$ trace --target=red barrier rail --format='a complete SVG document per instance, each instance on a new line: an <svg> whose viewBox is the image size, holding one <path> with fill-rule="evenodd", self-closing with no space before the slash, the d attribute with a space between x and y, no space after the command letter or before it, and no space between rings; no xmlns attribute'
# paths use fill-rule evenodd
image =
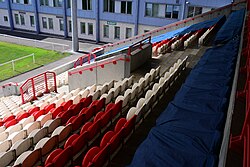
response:
<svg viewBox="0 0 250 167"><path fill-rule="evenodd" d="M139 49L142 49L142 47L145 43L144 42L148 40L148 43L152 44L151 43L151 36L148 37L143 39L135 43L130 46L129 46L127 54L129 56L131 56L132 49L133 47L138 45L139 43Z"/></svg>
<svg viewBox="0 0 250 167"><path fill-rule="evenodd" d="M18 86L18 83L14 82L10 82L8 83L7 83L1 86L3 88L14 85L17 86Z"/></svg>
<svg viewBox="0 0 250 167"><path fill-rule="evenodd" d="M91 59L92 55L95 61L96 58L96 55L91 53L89 54L87 54L83 56L78 58L74 64L74 68L76 68L78 66L82 66L83 64L84 62L85 64L84 59L88 58L87 59L87 61L89 64Z"/></svg>
<svg viewBox="0 0 250 167"><path fill-rule="evenodd" d="M83 71L87 71L88 70L93 71L93 69L99 67L104 68L105 65L110 64L117 64L117 61L124 61L128 62L131 60L128 58L118 58L116 59L102 63L97 65L92 65L94 66L89 67L79 70L74 71L72 72L68 72L69 77L70 76L74 74L82 74Z"/></svg>
<svg viewBox="0 0 250 167"><path fill-rule="evenodd" d="M40 74L31 78L30 78L23 83L20 87L20 92L23 105L24 104L27 102L34 100L36 100L39 95L40 97L40 93L48 93L52 91L53 91L57 92L56 79L56 74L53 72L47 72Z"/></svg>
<svg viewBox="0 0 250 167"><path fill-rule="evenodd" d="M135 36L112 44L107 44L97 48L93 49L92 53L93 52L102 49L104 49L110 47L118 46L127 42L131 42L138 39L142 37L152 36L152 35L161 31L164 31L168 29L173 29L171 28L176 27L182 24L186 24L187 23L198 19L203 17L208 16L217 12L219 12L225 9L230 8L239 4L247 2L245 1L247 0L243 0L241 1L224 6L225 7L218 8L214 10L189 18L167 25L166 26L155 29L144 34ZM249 4L248 6L250 6Z"/></svg>

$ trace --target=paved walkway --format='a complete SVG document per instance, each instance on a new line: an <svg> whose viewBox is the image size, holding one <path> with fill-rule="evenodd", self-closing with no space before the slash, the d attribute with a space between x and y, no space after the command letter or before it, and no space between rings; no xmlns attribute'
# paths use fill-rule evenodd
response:
<svg viewBox="0 0 250 167"><path fill-rule="evenodd" d="M80 53L72 53L72 55L64 58L52 63L48 64L36 69L14 77L7 80L1 81L0 82L0 86L10 82L16 82L18 83L26 80L29 78L49 70L51 70L66 63L76 60L76 59L84 54L89 52L93 49L100 46L100 45L96 44L92 41L82 41L80 42L79 43ZM34 41L31 40L34 40L43 41L60 44L68 45L68 49L69 50L66 50L71 52L70 47L71 49L71 43L70 39L65 39L57 37L52 37L45 35L38 35L31 33L19 33L18 31L12 32L9 31L4 29L0 29L0 34L4 34L11 35L9 36L2 36L0 35L0 41L5 41L23 44L30 46L34 46ZM2 88L0 88L0 97L3 96ZM49 45L47 45L47 49L52 48L50 44L50 48L48 47ZM24 40L20 40L21 37ZM44 45L45 47L46 49L46 45ZM13 38L16 37L18 38Z"/></svg>

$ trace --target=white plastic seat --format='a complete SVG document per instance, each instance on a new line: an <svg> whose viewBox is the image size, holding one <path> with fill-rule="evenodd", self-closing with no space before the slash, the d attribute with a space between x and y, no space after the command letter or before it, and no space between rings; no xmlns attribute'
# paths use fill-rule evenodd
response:
<svg viewBox="0 0 250 167"><path fill-rule="evenodd" d="M69 135L71 132L71 124L70 124L66 126L60 126L55 129L52 134L51 137L59 135L58 136L58 141L59 143L66 139Z"/></svg>
<svg viewBox="0 0 250 167"><path fill-rule="evenodd" d="M155 73L156 76L156 80L159 76L160 78L160 72L161 66L158 66L156 69L156 75Z"/></svg>
<svg viewBox="0 0 250 167"><path fill-rule="evenodd" d="M27 124L34 122L34 116L32 115L28 117L21 120L20 122L24 128Z"/></svg>
<svg viewBox="0 0 250 167"><path fill-rule="evenodd" d="M9 133L5 131L1 133L0 134L0 142L1 142L7 139L9 135Z"/></svg>
<svg viewBox="0 0 250 167"><path fill-rule="evenodd" d="M144 78L145 80L145 82L144 85L146 89L149 85L150 83L151 74L147 73Z"/></svg>
<svg viewBox="0 0 250 167"><path fill-rule="evenodd" d="M40 122L36 121L31 123L30 123L26 125L23 129L26 130L28 136L33 130L38 129L41 127Z"/></svg>
<svg viewBox="0 0 250 167"><path fill-rule="evenodd" d="M57 99L60 99L65 95L67 94L64 92L61 93L56 95Z"/></svg>
<svg viewBox="0 0 250 167"><path fill-rule="evenodd" d="M134 78L135 78L133 74L132 77L131 75L128 79L128 87L131 87L132 86L134 82Z"/></svg>
<svg viewBox="0 0 250 167"><path fill-rule="evenodd" d="M0 165L1 167L6 166L8 166L14 159L14 155L16 153L12 150L9 151L0 153Z"/></svg>
<svg viewBox="0 0 250 167"><path fill-rule="evenodd" d="M76 96L81 90L82 89L79 88L75 89L70 92L72 95L72 96Z"/></svg>
<svg viewBox="0 0 250 167"><path fill-rule="evenodd" d="M39 117L38 117L36 121L40 122L41 128L47 121L52 119L52 113L50 112L46 113L48 114L42 115Z"/></svg>
<svg viewBox="0 0 250 167"><path fill-rule="evenodd" d="M99 98L101 94L101 90L98 90L94 92L90 94L88 94L92 96L92 99L93 101L98 99Z"/></svg>
<svg viewBox="0 0 250 167"><path fill-rule="evenodd" d="M4 126L0 126L0 133L4 132L6 129L6 127Z"/></svg>
<svg viewBox="0 0 250 167"><path fill-rule="evenodd" d="M137 85L136 87L132 87L131 94L131 101L134 102L136 100L139 87Z"/></svg>
<svg viewBox="0 0 250 167"><path fill-rule="evenodd" d="M90 90L89 89L85 89L83 90L82 90L77 94L81 95L81 98L86 98L90 92Z"/></svg>
<svg viewBox="0 0 250 167"><path fill-rule="evenodd" d="M71 100L69 99L73 96L71 95L73 94L69 93L65 95L61 98L63 98L65 102L69 100Z"/></svg>
<svg viewBox="0 0 250 167"><path fill-rule="evenodd" d="M114 87L114 80L111 80L108 84L108 90L109 90Z"/></svg>
<svg viewBox="0 0 250 167"><path fill-rule="evenodd" d="M112 101L113 97L113 92L112 91L107 94L103 94L100 98L100 99L105 98L105 104L108 104Z"/></svg>
<svg viewBox="0 0 250 167"><path fill-rule="evenodd" d="M22 130L21 131L15 132L8 136L7 140L10 140L12 143L12 145L15 145L13 144L19 140L21 140L27 137L26 131Z"/></svg>
<svg viewBox="0 0 250 167"><path fill-rule="evenodd" d="M51 152L54 148L58 146L58 136L54 136L52 137L47 137L40 140L36 145L34 149L35 150L41 150L41 156L43 156Z"/></svg>
<svg viewBox="0 0 250 167"><path fill-rule="evenodd" d="M100 91L100 95L101 95L107 92L108 90L108 83L103 84L105 85L99 86L97 87L97 91Z"/></svg>
<svg viewBox="0 0 250 167"><path fill-rule="evenodd" d="M151 74L150 82L151 82L155 79L156 71L155 69L151 69L149 73Z"/></svg>
<svg viewBox="0 0 250 167"><path fill-rule="evenodd" d="M11 144L12 146L11 140L6 140L2 142L0 142L0 152L6 152L9 148L10 150Z"/></svg>
<svg viewBox="0 0 250 167"><path fill-rule="evenodd" d="M111 88L108 93L109 95L112 91L113 93L113 98L115 98L120 94L121 86L120 85L114 88Z"/></svg>
<svg viewBox="0 0 250 167"><path fill-rule="evenodd" d="M26 151L21 154L16 160L14 163L14 166L18 166L21 165L27 167L31 167L35 165L38 160L39 160L41 155L40 156L40 152L39 150L35 150L33 151Z"/></svg>
<svg viewBox="0 0 250 167"><path fill-rule="evenodd" d="M61 125L61 119L59 118L54 119L52 121L52 119L47 121L43 126L44 129L46 127L48 131L49 134L53 132L55 129Z"/></svg>
<svg viewBox="0 0 250 167"><path fill-rule="evenodd" d="M76 104L80 102L81 98L82 98L80 94L73 96L69 99L73 101L73 104Z"/></svg>
<svg viewBox="0 0 250 167"><path fill-rule="evenodd" d="M96 90L96 86L97 88L96 84L93 85L86 88L89 89L90 93L97 91Z"/></svg>
<svg viewBox="0 0 250 167"><path fill-rule="evenodd" d="M19 131L23 128L21 124L19 122L18 124L8 127L5 131L6 133L7 131L9 135L10 135L15 132Z"/></svg>
<svg viewBox="0 0 250 167"><path fill-rule="evenodd" d="M59 107L64 101L65 103L65 99L63 98L61 98L59 99L54 102L56 105L56 107Z"/></svg>
<svg viewBox="0 0 250 167"><path fill-rule="evenodd" d="M124 79L121 85L121 90L119 91L124 92L128 86L128 79L126 79L128 78Z"/></svg>
<svg viewBox="0 0 250 167"><path fill-rule="evenodd" d="M41 140L43 138L48 135L48 131L47 127L43 127L45 128L37 129L33 130L29 135L28 137L32 139L32 143L35 144Z"/></svg>
<svg viewBox="0 0 250 167"><path fill-rule="evenodd" d="M130 120L135 114L137 110L137 108L135 107L131 107L133 108L130 108L126 116L126 120Z"/></svg>
<svg viewBox="0 0 250 167"><path fill-rule="evenodd" d="M11 150L15 150L15 156L17 157L23 153L24 152L28 150L32 145L32 143L31 138L27 138L25 139L17 141L14 145L11 145L13 146L9 149Z"/></svg>

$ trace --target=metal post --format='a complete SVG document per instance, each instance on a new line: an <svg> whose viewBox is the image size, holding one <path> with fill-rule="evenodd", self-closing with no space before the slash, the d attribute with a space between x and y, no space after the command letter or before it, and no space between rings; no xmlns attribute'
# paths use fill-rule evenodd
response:
<svg viewBox="0 0 250 167"><path fill-rule="evenodd" d="M45 93L48 93L49 92L48 85L47 73L45 71L44 75L45 85Z"/></svg>
<svg viewBox="0 0 250 167"><path fill-rule="evenodd" d="M33 52L32 56L33 54L33 64L35 64L35 56Z"/></svg>
<svg viewBox="0 0 250 167"><path fill-rule="evenodd" d="M12 62L12 66L14 72L15 70L14 60L10 61Z"/></svg>
<svg viewBox="0 0 250 167"><path fill-rule="evenodd" d="M71 24L72 28L72 49L75 53L76 52L79 50L78 33L77 20L77 2L76 0L72 0L71 3L71 18L72 26Z"/></svg>

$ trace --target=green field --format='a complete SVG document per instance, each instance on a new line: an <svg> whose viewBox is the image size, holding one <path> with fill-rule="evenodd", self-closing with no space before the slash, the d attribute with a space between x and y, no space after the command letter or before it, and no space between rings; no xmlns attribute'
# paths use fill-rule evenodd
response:
<svg viewBox="0 0 250 167"><path fill-rule="evenodd" d="M1 66L0 67L0 81L10 78L17 75L28 71L33 69L55 61L60 59L69 55L69 53L63 53L37 48L20 45L12 44L10 43L0 42L0 64L25 56L29 55L33 53L35 54L35 65L33 62L32 56L15 62L15 71L12 70L12 63Z"/></svg>

